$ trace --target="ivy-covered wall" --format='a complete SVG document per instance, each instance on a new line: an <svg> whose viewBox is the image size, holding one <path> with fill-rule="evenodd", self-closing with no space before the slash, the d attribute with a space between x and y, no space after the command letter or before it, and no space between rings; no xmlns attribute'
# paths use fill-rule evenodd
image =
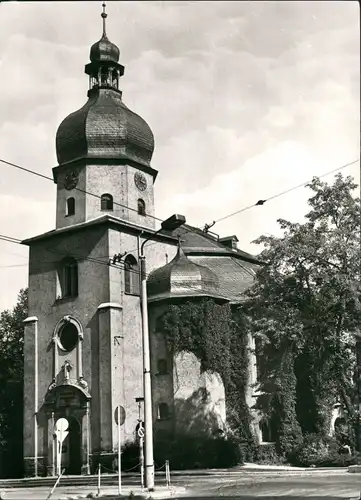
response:
<svg viewBox="0 0 361 500"><path fill-rule="evenodd" d="M188 359L190 354L194 356L194 367L209 381L214 380L213 384L205 383L186 399L178 398L176 380L172 380L174 395L174 421L183 420L183 425L176 424L167 428L172 430L172 439L179 443L181 448L191 435L192 427L197 420L197 442L204 441L203 451L210 456L209 446L233 446L234 452L227 452L231 460L252 460L256 446L256 441L252 431L252 417L249 403L250 381L250 355L248 335L238 319L238 310L232 310L230 303L220 303L215 300L202 298L176 302L167 305L152 307L150 313L153 332L158 338L153 344L164 354L164 347L159 336L160 331L168 353L168 359L174 363L180 356ZM219 414L211 409L216 399L217 376L224 388L227 420L227 425L222 429L219 423ZM198 464L201 460L200 452L193 451L198 457ZM189 375L195 379L195 374L189 369ZM188 415L188 422L184 425L185 415ZM157 422L157 429L161 428Z"/></svg>

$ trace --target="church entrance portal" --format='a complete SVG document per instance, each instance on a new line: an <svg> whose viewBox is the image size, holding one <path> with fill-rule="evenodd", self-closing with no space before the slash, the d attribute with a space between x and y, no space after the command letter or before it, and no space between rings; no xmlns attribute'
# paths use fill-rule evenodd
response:
<svg viewBox="0 0 361 500"><path fill-rule="evenodd" d="M89 406L90 396L86 389L78 385L67 384L55 386L50 386L45 399L44 410L48 418L48 443L47 474L55 476L58 472L59 462L56 451L57 443L55 431L57 421L62 418L66 419L68 423L67 431L68 433L63 442L61 453L61 468L66 475L81 475L90 473L89 454Z"/></svg>

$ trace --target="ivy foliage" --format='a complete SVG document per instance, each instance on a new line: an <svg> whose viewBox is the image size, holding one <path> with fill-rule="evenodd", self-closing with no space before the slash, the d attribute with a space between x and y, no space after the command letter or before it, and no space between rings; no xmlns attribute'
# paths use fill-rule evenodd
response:
<svg viewBox="0 0 361 500"><path fill-rule="evenodd" d="M219 373L226 384L230 382L231 369L230 356L229 358L232 332L232 316L229 304L218 304L212 300L204 300L196 301L188 301L182 304L168 306L168 311L162 316L163 330L166 335L166 339L172 353L187 352L193 353L200 361L202 371L210 371Z"/></svg>
<svg viewBox="0 0 361 500"><path fill-rule="evenodd" d="M231 307L228 303L221 304L211 299L194 300L194 299L182 303L170 304L162 317L162 329L166 337L168 347L173 356L181 352L193 353L200 362L202 371L208 371L218 373L221 377L225 388L227 411L227 422L231 429L233 438L243 446L243 459L252 459L252 454L254 447L254 439L251 430L251 417L249 407L246 401L246 393L248 385L249 354L247 336L242 328L242 318Z"/></svg>

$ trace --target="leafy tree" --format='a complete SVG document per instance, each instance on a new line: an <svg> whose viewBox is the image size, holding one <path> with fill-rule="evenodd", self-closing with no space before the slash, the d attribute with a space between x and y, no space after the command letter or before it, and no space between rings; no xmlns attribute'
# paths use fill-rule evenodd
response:
<svg viewBox="0 0 361 500"><path fill-rule="evenodd" d="M315 177L308 186L313 192L308 202L311 209L305 217L305 223L293 223L282 219L278 221L283 232L282 237L262 236L255 242L265 246L259 257L268 264L258 271L258 279L247 294L247 299L240 309L247 315L249 328L260 341L262 355L267 359L267 367L261 381L263 387L272 380L275 390L269 391L273 405L278 404L284 387L296 376L296 398L292 401L287 397L288 411L283 404L283 426L292 413L297 415L297 421L288 422L289 434L294 433L299 421L303 431L326 434L329 430L331 405L338 396L346 406L350 416L359 422L354 410L355 396L351 367L354 367L355 356L354 352L355 336L358 332L361 318L360 295L360 200L354 196L356 185L351 178L338 174L332 186ZM293 362L288 362L287 375L284 371L284 359L291 351Z"/></svg>
<svg viewBox="0 0 361 500"><path fill-rule="evenodd" d="M11 310L4 310L0 316L0 437L1 455L0 474L4 477L22 476L23 449L22 451L23 435L23 322L27 318L28 308L28 289L22 289L19 294L16 306Z"/></svg>

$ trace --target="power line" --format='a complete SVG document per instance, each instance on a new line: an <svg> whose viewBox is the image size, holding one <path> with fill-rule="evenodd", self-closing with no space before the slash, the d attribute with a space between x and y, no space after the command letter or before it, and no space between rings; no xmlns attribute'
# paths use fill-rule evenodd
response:
<svg viewBox="0 0 361 500"><path fill-rule="evenodd" d="M0 158L0 162L4 163L7 165L37 176L53 182L53 179L50 177L35 171L26 168L19 165L5 160ZM101 196L97 195L86 190L81 189L76 187L75 190L89 195L101 200ZM114 205L122 207L138 213L138 210L130 207L126 205L121 204L117 202L113 201ZM158 218L154 216L148 214L146 216L158 221L163 222L163 219ZM137 248L134 248L126 253L131 253L137 250ZM149 246L148 247L158 242L151 242L145 246ZM65 186L65 182L57 181L61 184ZM190 229L186 232L191 232L193 229Z"/></svg>
<svg viewBox="0 0 361 500"><path fill-rule="evenodd" d="M1 162L7 165L37 176L50 181L54 182L53 178L50 177L35 171L5 160L0 158L0 162ZM101 200L101 196L83 189L76 187L75 186L75 190L86 194L94 197ZM113 205L115 205L137 213L138 213L138 209L133 208L118 202L113 201ZM162 219L156 217L146 213L146 216L152 219L162 222ZM61 185L65 186L65 182L60 181L56 182Z"/></svg>
<svg viewBox="0 0 361 500"><path fill-rule="evenodd" d="M74 255L72 256L76 259L79 259L91 262L95 264L109 266L107 267L112 267L121 271L127 270L129 272L140 276L140 270L126 267L124 262L120 262L119 265L111 263L111 259L106 260L108 261L103 261L97 258L93 258L81 255ZM3 239L6 241L11 242L15 244L21 244L21 240L11 237L4 235L0 235L0 240ZM45 250L59 254L64 256L68 256L68 253L62 252L56 249L45 247ZM41 260L34 262L41 264L59 264L59 261L47 261ZM202 294L202 290L199 290L199 288L188 284L188 289L193 291ZM205 284L212 285L218 285L219 283L214 280L207 280ZM168 281L167 278L162 278L154 281L153 284L155 283L159 284L165 281ZM16 267L15 266L0 266L0 269L4 267ZM145 277L148 278L151 273L146 273ZM19 266L24 266L24 264L20 264ZM191 230L186 231L191 233Z"/></svg>
<svg viewBox="0 0 361 500"><path fill-rule="evenodd" d="M238 214L248 210L256 206L263 206L266 202L281 196L299 188L307 185L307 184L312 181L308 180L308 181L290 188L286 190L276 194L268 198L258 200L255 204L247 206L230 214L218 219L212 222L212 226L217 223ZM321 178L343 169L356 163L360 160L358 159L337 168L315 177Z"/></svg>

